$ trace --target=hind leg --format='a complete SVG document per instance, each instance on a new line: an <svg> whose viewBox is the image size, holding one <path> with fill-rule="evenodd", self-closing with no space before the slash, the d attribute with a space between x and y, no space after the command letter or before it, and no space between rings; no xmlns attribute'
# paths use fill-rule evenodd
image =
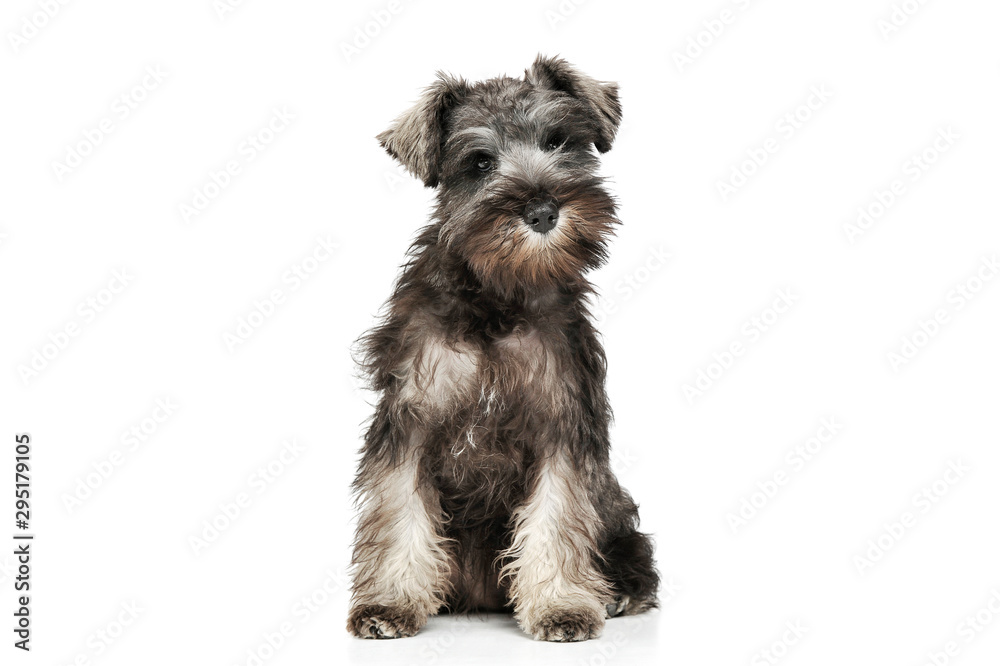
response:
<svg viewBox="0 0 1000 666"><path fill-rule="evenodd" d="M653 544L647 535L633 529L610 540L603 549L602 573L611 582L615 595L615 602L607 607L608 617L638 614L657 606L656 594L659 581L653 557Z"/></svg>
<svg viewBox="0 0 1000 666"><path fill-rule="evenodd" d="M657 594L659 578L655 565L653 543L649 536L638 531L639 518L637 505L610 472L591 490L605 529L601 542L598 566L603 576L611 584L616 600L607 606L608 616L633 615L657 606Z"/></svg>

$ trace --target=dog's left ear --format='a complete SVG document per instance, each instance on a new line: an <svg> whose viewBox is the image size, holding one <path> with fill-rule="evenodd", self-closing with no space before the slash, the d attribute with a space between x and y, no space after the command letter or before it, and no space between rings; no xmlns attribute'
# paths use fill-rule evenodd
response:
<svg viewBox="0 0 1000 666"><path fill-rule="evenodd" d="M539 55L530 68L525 73L525 80L535 86L563 92L582 101L589 106L597 124L598 137L594 144L598 151L604 153L610 150L622 117L617 84L608 82L601 82L579 72L563 59L557 58L549 58Z"/></svg>
<svg viewBox="0 0 1000 666"><path fill-rule="evenodd" d="M448 112L462 101L470 89L464 80L438 72L438 80L426 89L413 107L398 117L387 130L379 134L377 138L382 146L414 175L422 180L427 187L435 187L439 180L441 155Z"/></svg>

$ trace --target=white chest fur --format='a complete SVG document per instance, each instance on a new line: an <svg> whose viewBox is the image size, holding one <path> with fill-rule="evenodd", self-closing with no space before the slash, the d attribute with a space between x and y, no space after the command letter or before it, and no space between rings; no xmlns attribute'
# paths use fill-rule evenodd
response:
<svg viewBox="0 0 1000 666"><path fill-rule="evenodd" d="M412 405L427 409L437 409L453 403L455 398L473 391L479 370L481 353L472 346L463 342L445 340L441 338L431 338L399 369L403 385L401 397Z"/></svg>
<svg viewBox="0 0 1000 666"><path fill-rule="evenodd" d="M439 337L429 338L400 368L399 375L403 382L401 396L407 403L421 411L438 413L460 407L479 405L484 415L491 415L508 406L510 395L531 396L537 404L560 400L565 397L565 389L555 355L549 353L539 332L529 329L496 340L488 350L462 341L452 341Z"/></svg>

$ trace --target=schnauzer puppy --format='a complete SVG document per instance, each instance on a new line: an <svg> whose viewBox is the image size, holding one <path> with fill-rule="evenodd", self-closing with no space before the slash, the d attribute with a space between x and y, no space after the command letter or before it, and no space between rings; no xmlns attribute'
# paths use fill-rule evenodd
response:
<svg viewBox="0 0 1000 666"><path fill-rule="evenodd" d="M419 233L378 326L359 341L360 364L380 398L366 435L354 488L360 512L352 562L353 594L347 629L360 638L410 637L443 607L451 611L512 609L520 627L538 640L575 641L598 637L608 616L636 614L655 606L658 581L650 538L638 531L637 505L616 480L608 460L611 411L605 390L606 359L586 306L593 289L583 275L602 264L617 220L614 199L602 188L596 153L610 150L622 115L616 86L581 74L563 60L539 57L520 80L504 76L472 84L441 73L416 104L378 137L383 147L426 185L438 189L432 223Z"/></svg>

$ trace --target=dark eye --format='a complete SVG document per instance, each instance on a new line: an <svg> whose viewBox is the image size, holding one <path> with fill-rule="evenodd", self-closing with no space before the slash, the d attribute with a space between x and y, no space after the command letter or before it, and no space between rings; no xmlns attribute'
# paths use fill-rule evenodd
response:
<svg viewBox="0 0 1000 666"><path fill-rule="evenodd" d="M554 150L563 146L566 142L566 137L563 133L556 132L549 136L545 143L545 150Z"/></svg>
<svg viewBox="0 0 1000 666"><path fill-rule="evenodd" d="M479 155L474 159L473 164L475 170L480 173L486 173L493 170L495 166L494 160L490 157L485 155Z"/></svg>

